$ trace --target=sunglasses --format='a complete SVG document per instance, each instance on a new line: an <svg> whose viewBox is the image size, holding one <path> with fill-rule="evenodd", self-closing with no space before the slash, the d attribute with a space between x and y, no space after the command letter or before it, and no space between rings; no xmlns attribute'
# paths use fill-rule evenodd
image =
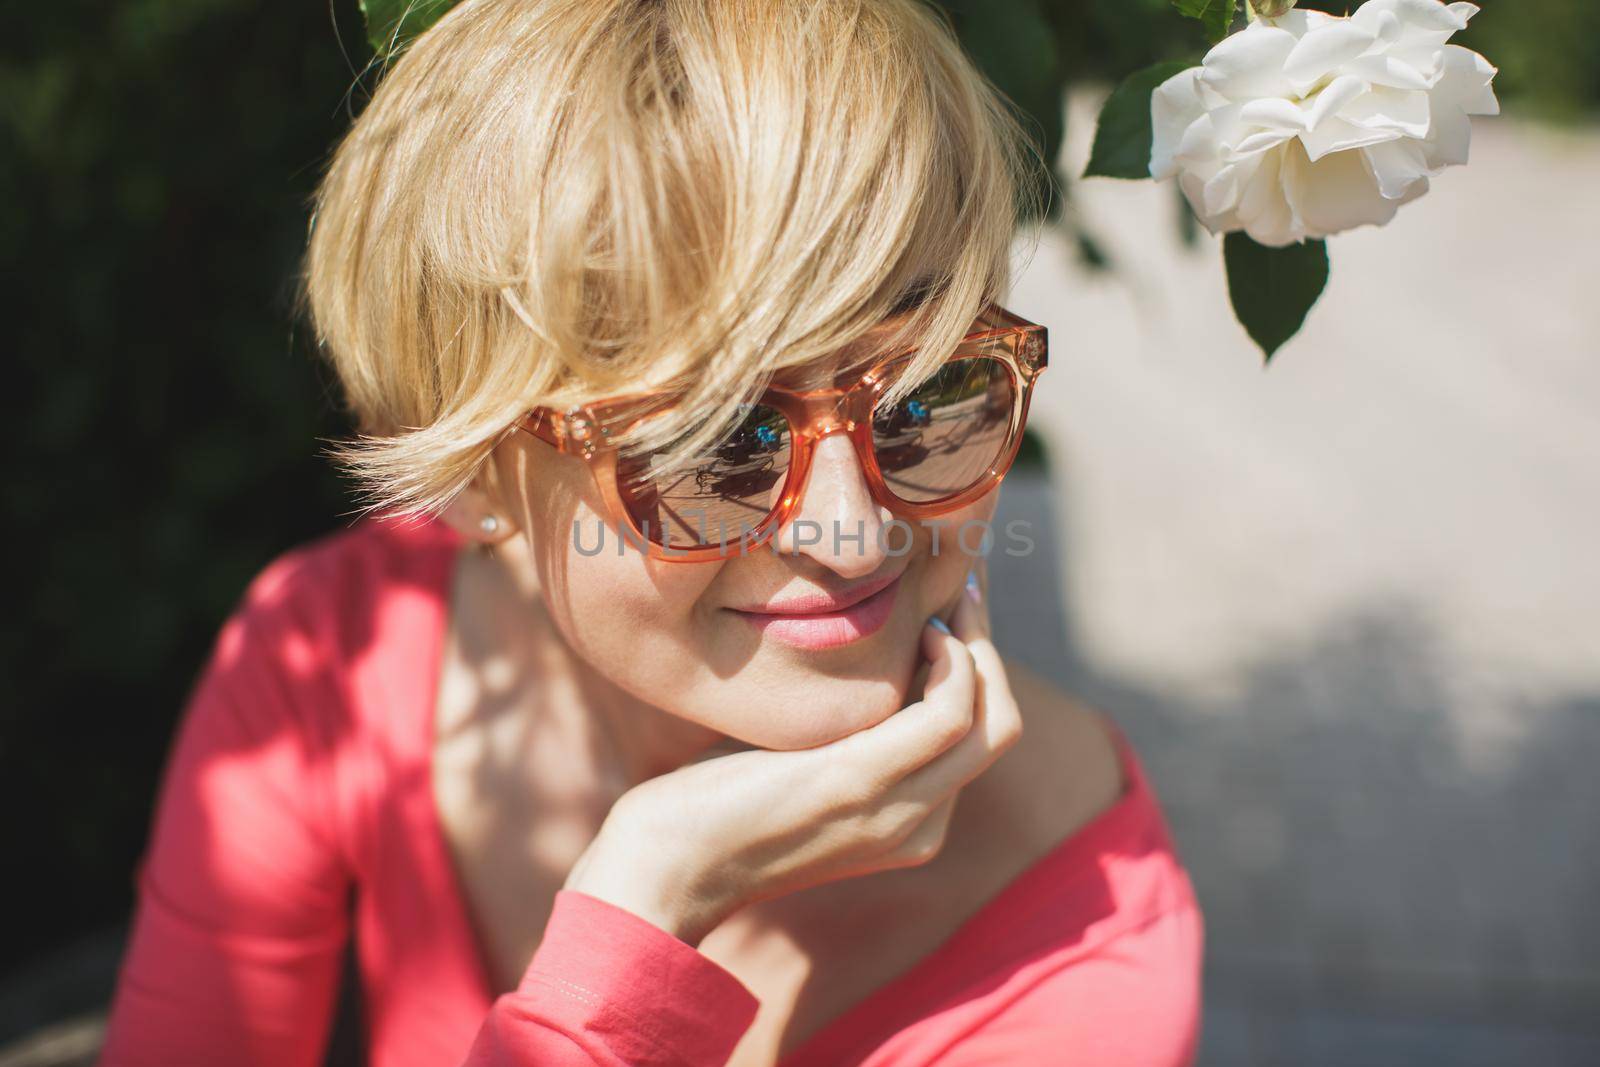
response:
<svg viewBox="0 0 1600 1067"><path fill-rule="evenodd" d="M929 519L965 507L996 487L1010 468L1020 446L1033 385L1047 365L1047 329L991 304L938 370L899 400L890 404L882 396L917 353L915 346L877 359L866 373L848 387L798 391L769 386L754 402L743 405L735 428L708 451L685 462L669 448L635 455L623 452L610 442L670 409L670 393L643 394L600 401L563 410L541 407L528 412L513 425L563 452L585 458L618 531L655 558L689 563L724 559L762 545L792 517L801 499L816 445L828 434L845 433L853 443L872 499L898 517Z"/></svg>

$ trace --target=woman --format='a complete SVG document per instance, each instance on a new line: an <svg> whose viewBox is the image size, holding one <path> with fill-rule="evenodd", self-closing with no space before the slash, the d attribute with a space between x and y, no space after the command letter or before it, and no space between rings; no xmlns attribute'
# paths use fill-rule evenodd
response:
<svg viewBox="0 0 1600 1067"><path fill-rule="evenodd" d="M990 518L1045 358L1043 331L998 308L1030 154L1005 105L921 0L467 0L419 38L394 65L334 157L316 204L305 279L311 314L363 434L339 450L378 513L270 565L224 628L175 739L138 881L139 906L108 1029L103 1064L316 1064L326 1041L344 946L354 936L373 1064L394 1067L470 1064L1177 1064L1194 1055L1201 920L1153 796L1125 739L1102 717L1002 661L990 641L978 526Z"/></svg>

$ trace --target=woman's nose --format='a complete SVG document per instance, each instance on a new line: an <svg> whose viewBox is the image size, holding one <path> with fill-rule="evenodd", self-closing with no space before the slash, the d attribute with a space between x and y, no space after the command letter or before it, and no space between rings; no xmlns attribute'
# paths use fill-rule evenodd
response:
<svg viewBox="0 0 1600 1067"><path fill-rule="evenodd" d="M884 529L893 516L871 497L857 452L845 432L825 435L813 449L811 465L796 511L776 535L775 546L782 553L808 556L846 578L858 578L877 572L887 555L894 532Z"/></svg>

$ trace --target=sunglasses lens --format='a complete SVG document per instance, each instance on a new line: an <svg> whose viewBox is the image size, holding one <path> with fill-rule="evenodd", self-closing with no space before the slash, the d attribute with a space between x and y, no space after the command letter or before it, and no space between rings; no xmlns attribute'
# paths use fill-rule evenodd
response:
<svg viewBox="0 0 1600 1067"><path fill-rule="evenodd" d="M617 482L622 501L635 525L649 540L676 550L737 543L763 521L779 500L793 450L788 419L774 407L749 404L735 431L708 453L684 465L667 467L657 455L619 456Z"/></svg>
<svg viewBox="0 0 1600 1067"><path fill-rule="evenodd" d="M874 453L884 482L895 496L907 502L921 504L952 497L982 481L1002 459L1011 437L1011 424L1017 390L1010 368L1000 360L979 356L952 360L906 397L893 405L880 404L873 416Z"/></svg>

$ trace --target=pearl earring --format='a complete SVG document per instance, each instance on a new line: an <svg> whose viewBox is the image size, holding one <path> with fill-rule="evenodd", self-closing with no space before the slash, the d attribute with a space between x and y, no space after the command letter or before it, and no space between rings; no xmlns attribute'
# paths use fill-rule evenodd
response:
<svg viewBox="0 0 1600 1067"><path fill-rule="evenodd" d="M479 526L482 533L486 535L493 535L498 531L499 525L499 521L497 517L492 515L484 515L479 522Z"/></svg>

